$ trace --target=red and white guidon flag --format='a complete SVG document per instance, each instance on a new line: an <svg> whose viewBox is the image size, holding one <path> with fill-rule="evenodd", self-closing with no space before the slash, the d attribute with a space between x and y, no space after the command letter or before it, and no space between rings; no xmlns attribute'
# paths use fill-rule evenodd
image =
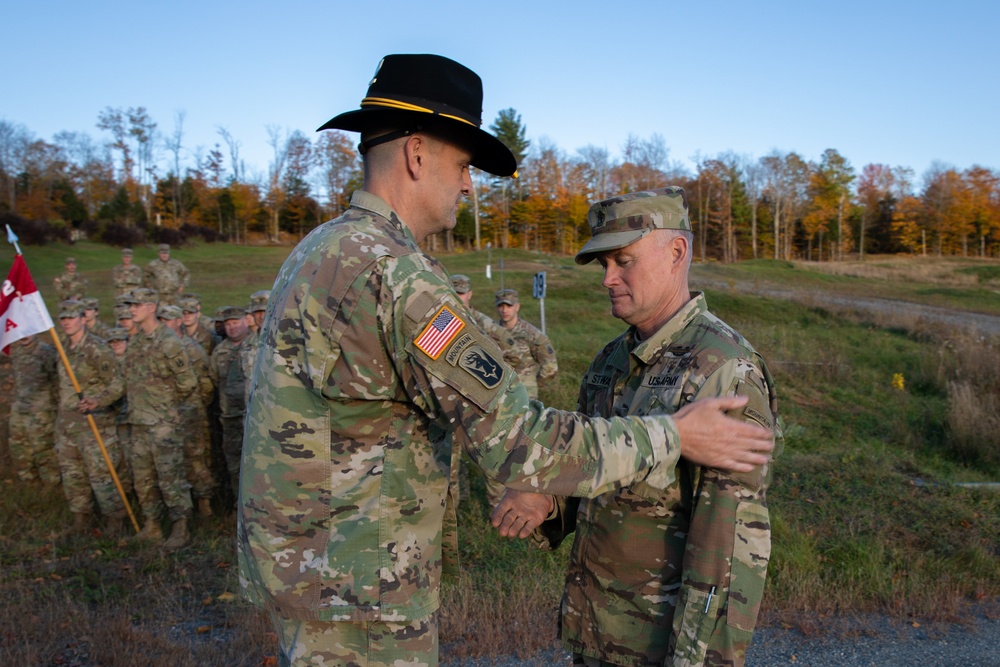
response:
<svg viewBox="0 0 1000 667"><path fill-rule="evenodd" d="M46 307L25 263L22 256L18 253L0 292L0 350L7 354L9 345L28 336L47 331L54 326Z"/></svg>

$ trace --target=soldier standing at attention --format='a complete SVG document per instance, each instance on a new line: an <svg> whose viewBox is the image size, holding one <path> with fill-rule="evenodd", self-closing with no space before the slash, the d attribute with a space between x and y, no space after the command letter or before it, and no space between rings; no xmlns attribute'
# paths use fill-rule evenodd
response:
<svg viewBox="0 0 1000 667"><path fill-rule="evenodd" d="M123 460L119 475L124 488L133 490L134 484L131 469L132 452L131 445L131 425L128 421L128 407L127 396L124 392L122 397L111 406L115 415L116 433ZM127 329L120 327L109 328L106 342L114 354L123 378L125 370L125 356L130 335ZM129 323L132 317L129 313Z"/></svg>
<svg viewBox="0 0 1000 667"><path fill-rule="evenodd" d="M556 545L567 532L576 531L561 609L560 636L565 646L574 653L574 664L588 667L656 665L738 667L744 664L763 591L770 551L769 517L765 496L771 477L770 462L747 473L733 474L682 460L678 464L673 485L658 491L639 481L590 500L562 499L558 513L542 530ZM716 396L745 396L749 400L736 416L773 431L780 452L782 442L774 386L764 360L742 336L709 312L704 295L687 288L693 238L684 191L677 186L613 197L591 206L588 217L593 237L575 258L578 264L599 260L614 314L630 327L600 351L582 380L578 408L592 417L671 414L693 401ZM522 513L552 516L551 497L510 491L497 509L492 523L502 526L509 509L511 519Z"/></svg>
<svg viewBox="0 0 1000 667"><path fill-rule="evenodd" d="M259 346L259 328L264 318L271 290L260 290L251 295L248 311L254 322L254 327L248 334L240 346L239 351L241 370L244 379L245 393L244 391L245 403L249 404L249 397L251 389L255 357Z"/></svg>
<svg viewBox="0 0 1000 667"><path fill-rule="evenodd" d="M57 277L53 280L56 293L60 301L69 300L79 300L86 296L86 292L88 287L88 281L81 275L77 273L77 264L75 259L71 257L67 257L65 261L65 272Z"/></svg>
<svg viewBox="0 0 1000 667"><path fill-rule="evenodd" d="M78 533L86 532L91 526L93 496L99 508L108 521L108 527L117 532L127 520L127 513L86 416L90 412L100 432L108 455L117 472L122 469L122 455L117 439L112 406L123 394L122 377L113 353L104 341L88 333L84 324L82 302L70 300L62 303L59 315L60 325L65 335L67 357L80 387L82 399L77 393L63 364L58 364L59 382L56 427L56 450L65 495L74 518L73 530Z"/></svg>
<svg viewBox="0 0 1000 667"><path fill-rule="evenodd" d="M548 337L533 325L519 317L520 306L518 292L512 289L504 289L496 292L495 297L499 325L511 334L514 340L514 350L511 354L511 363L519 378L526 388L531 399L538 399L539 382L554 378L558 371L556 355ZM505 490L503 484L487 476L486 481L487 502L491 511L501 499Z"/></svg>
<svg viewBox="0 0 1000 667"><path fill-rule="evenodd" d="M33 335L25 337L9 347L13 368L14 383L10 419L10 451L18 478L25 481L40 481L48 485L59 485L60 474L54 446L55 408L56 390L58 386L57 355L54 346Z"/></svg>
<svg viewBox="0 0 1000 667"><path fill-rule="evenodd" d="M181 311L181 321L183 334L198 343L204 350L207 355L211 355L219 341L218 337L215 332L214 321L211 328L206 327L199 317L200 305L196 297L186 296L177 301Z"/></svg>
<svg viewBox="0 0 1000 667"><path fill-rule="evenodd" d="M263 326L244 443L238 519L240 578L245 596L269 609L279 641L280 664L438 665L437 613L452 442L465 448L491 475L521 488L592 496L641 479L663 488L680 454L701 462L744 470L766 461L771 432L723 417L719 411L743 405L737 400L703 403L676 417L593 420L533 403L491 339L470 320L441 265L417 245L430 235L454 228L459 202L472 191L470 165L504 178L516 172L514 156L499 140L481 129L482 89L478 75L454 61L436 55L391 55L382 59L360 109L337 116L322 127L360 132L365 181L343 216L319 226L299 244L279 271Z"/></svg>
<svg viewBox="0 0 1000 667"><path fill-rule="evenodd" d="M222 447L228 473L229 487L235 501L239 491L239 475L243 442L245 406L245 380L240 365L239 350L242 343L248 334L245 309L233 306L223 307L220 316L224 323L226 339L217 345L211 356L210 367L214 384L217 388L222 429Z"/></svg>
<svg viewBox="0 0 1000 667"><path fill-rule="evenodd" d="M548 337L532 324L519 318L520 306L518 292L512 288L497 291L495 298L499 324L511 333L515 342L517 361L514 366L519 377L526 387L531 398L537 399L539 386L541 382L554 378L558 371L558 367L555 352Z"/></svg>
<svg viewBox="0 0 1000 667"><path fill-rule="evenodd" d="M115 266L112 270L112 280L116 297L124 294L143 285L143 269L133 263L133 252L130 248L126 248L121 251L122 264Z"/></svg>
<svg viewBox="0 0 1000 667"><path fill-rule="evenodd" d="M170 257L170 244L159 244L158 253L158 258L149 262L145 268L143 286L157 292L159 298L159 302L170 305L175 304L188 284L190 276L187 268L178 260Z"/></svg>
<svg viewBox="0 0 1000 667"><path fill-rule="evenodd" d="M128 298L134 320L140 331L129 341L126 353L125 376L130 422L132 426L132 468L135 490L144 514L144 524L137 538L153 542L163 540L160 519L164 503L172 526L170 535L163 544L164 550L171 551L185 546L190 540L188 525L192 512L192 501L184 464L184 441L179 407L197 388L197 379L180 340L170 329L161 325L156 315L158 294L150 289L138 288Z"/></svg>
<svg viewBox="0 0 1000 667"><path fill-rule="evenodd" d="M86 297L80 300L84 306L84 315L85 325L89 333L106 340L109 327L98 318L99 308L99 302L97 298L91 297Z"/></svg>
<svg viewBox="0 0 1000 667"><path fill-rule="evenodd" d="M214 396L214 388L208 364L208 356L203 348L193 339L183 334L180 308L176 306L159 306L157 313L161 323L173 331L182 342L198 381L198 389L190 394L180 407L184 445L185 469L199 515L203 517L212 517L211 498L216 485L210 469L210 447L207 408Z"/></svg>
<svg viewBox="0 0 1000 667"><path fill-rule="evenodd" d="M138 329L133 320L131 310L128 305L124 305L115 307L115 315L117 323L117 328L124 328L129 338L131 338L138 330Z"/></svg>

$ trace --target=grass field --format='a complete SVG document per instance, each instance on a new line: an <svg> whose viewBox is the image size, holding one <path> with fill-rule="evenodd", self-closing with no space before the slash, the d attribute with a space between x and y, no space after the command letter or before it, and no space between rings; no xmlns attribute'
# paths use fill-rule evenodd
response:
<svg viewBox="0 0 1000 667"><path fill-rule="evenodd" d="M766 358L776 378L788 439L769 495L775 536L762 622L795 625L816 614L876 611L918 619L960 618L968 603L996 603L1000 590L1000 492L957 484L1000 482L1000 424L994 425L1000 382L998 342L960 329L912 332L904 325L876 324L813 299L809 305L728 289L707 289L709 307L750 339ZM0 505L0 664L91 665L273 665L274 639L263 616L236 598L232 516L197 522L192 547L170 556L95 534L78 539L63 536L70 519L61 496L8 480ZM462 575L445 587L442 614L443 657L523 652L551 646L568 544L551 554L496 537L486 523L481 478L472 475L473 501L464 504L460 515ZM610 314L598 266L577 267L570 258L504 250L504 273L498 274L500 252L492 252L492 281L485 277L486 252L440 257L449 270L472 277L475 307L492 313L492 292L502 285L521 290L523 318L539 322L539 303L530 297L533 273L547 271L546 327L559 356L560 376L542 390L542 401L560 408L574 407L580 377L596 350L623 328ZM762 261L694 267L692 286L742 283L809 288L821 294L874 295L1000 315L996 265L967 260L875 258L857 267ZM202 294L206 313L225 303L244 304L253 290L269 287L288 249L200 245L173 253L193 271L192 290ZM27 261L45 296L66 255L74 255L102 304L111 304L110 268L119 261L116 250L82 242L73 247L25 248ZM137 264L154 258L153 247L136 251ZM10 261L0 254L0 270L5 272Z"/></svg>

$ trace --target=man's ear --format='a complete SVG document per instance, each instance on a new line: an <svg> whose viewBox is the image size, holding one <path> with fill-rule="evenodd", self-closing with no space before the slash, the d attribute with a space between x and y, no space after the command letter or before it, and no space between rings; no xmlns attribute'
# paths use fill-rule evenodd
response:
<svg viewBox="0 0 1000 667"><path fill-rule="evenodd" d="M686 265L686 259L687 255L690 250L688 239L682 235L677 235L669 242L670 252L670 260L672 265L676 268L680 268Z"/></svg>
<svg viewBox="0 0 1000 667"><path fill-rule="evenodd" d="M414 134L406 138L403 147L407 168L411 175L415 179L419 179L422 169L426 164L428 145L426 138L419 134Z"/></svg>

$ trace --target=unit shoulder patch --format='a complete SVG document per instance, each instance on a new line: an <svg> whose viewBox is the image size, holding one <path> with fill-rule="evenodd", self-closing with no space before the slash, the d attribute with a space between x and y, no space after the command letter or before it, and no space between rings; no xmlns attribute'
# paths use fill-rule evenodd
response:
<svg viewBox="0 0 1000 667"><path fill-rule="evenodd" d="M504 372L503 366L488 353L484 348L477 344L467 347L460 357L459 366L478 380L486 387L491 389L497 386L503 378Z"/></svg>

